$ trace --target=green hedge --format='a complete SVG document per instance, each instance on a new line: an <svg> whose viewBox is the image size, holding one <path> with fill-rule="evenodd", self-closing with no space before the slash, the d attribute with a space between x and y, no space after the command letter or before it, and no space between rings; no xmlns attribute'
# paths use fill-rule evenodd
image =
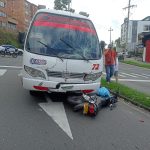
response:
<svg viewBox="0 0 150 150"><path fill-rule="evenodd" d="M140 61L132 60L125 60L120 62L124 63L137 66L145 68L150 69L150 63L138 62Z"/></svg>
<svg viewBox="0 0 150 150"><path fill-rule="evenodd" d="M18 40L18 34L14 32L10 32L3 29L0 29L0 45L6 44L10 44L15 46L19 48L21 47L21 45Z"/></svg>

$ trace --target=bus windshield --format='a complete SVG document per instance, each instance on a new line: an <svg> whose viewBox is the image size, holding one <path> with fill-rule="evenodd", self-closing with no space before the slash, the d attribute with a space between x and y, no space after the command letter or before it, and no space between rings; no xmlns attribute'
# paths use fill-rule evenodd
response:
<svg viewBox="0 0 150 150"><path fill-rule="evenodd" d="M63 58L72 59L81 59L92 60L96 60L100 59L101 55L101 49L100 51L99 41L94 27L91 21L85 19L72 17L70 16L65 16L48 13L38 13L35 18L28 33L25 47L27 51L33 53L41 55L51 56L51 57L55 56Z"/></svg>

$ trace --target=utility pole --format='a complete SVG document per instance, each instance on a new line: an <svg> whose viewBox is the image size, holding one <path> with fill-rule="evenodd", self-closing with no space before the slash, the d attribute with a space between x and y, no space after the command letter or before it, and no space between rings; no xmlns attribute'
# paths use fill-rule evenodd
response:
<svg viewBox="0 0 150 150"><path fill-rule="evenodd" d="M110 26L110 29L108 30L110 33L110 45L111 43L111 33L113 30Z"/></svg>
<svg viewBox="0 0 150 150"><path fill-rule="evenodd" d="M126 50L128 47L128 36L129 24L130 10L130 8L136 7L138 5L131 5L131 0L129 0L128 5L127 7L123 8L124 10L128 9L127 22L126 20L127 25L126 23L127 26L126 31Z"/></svg>

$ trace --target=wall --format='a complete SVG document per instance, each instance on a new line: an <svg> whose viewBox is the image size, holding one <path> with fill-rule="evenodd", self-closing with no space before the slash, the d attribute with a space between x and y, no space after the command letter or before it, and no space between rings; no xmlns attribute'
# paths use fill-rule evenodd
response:
<svg viewBox="0 0 150 150"><path fill-rule="evenodd" d="M25 0L0 0L1 1L5 1L5 8L0 7L0 11L4 11L7 15L7 17L0 17L0 22L6 22L7 24L6 28L9 30L16 30L18 32L25 32L28 27L29 24L38 7L35 5ZM26 4L25 6L26 1L29 5L29 9L26 10Z"/></svg>

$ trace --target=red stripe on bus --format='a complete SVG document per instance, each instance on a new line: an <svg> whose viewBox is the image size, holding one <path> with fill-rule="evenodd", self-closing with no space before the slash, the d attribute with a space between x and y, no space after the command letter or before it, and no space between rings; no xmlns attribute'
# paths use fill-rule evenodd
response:
<svg viewBox="0 0 150 150"><path fill-rule="evenodd" d="M83 27L73 25L67 24L62 24L51 22L46 22L36 21L32 24L35 26L45 26L59 28L63 28L67 29L78 30L84 32L88 32L94 34L96 34L95 30Z"/></svg>
<svg viewBox="0 0 150 150"><path fill-rule="evenodd" d="M69 24L74 24L72 25L76 24L74 25L79 25L89 28L89 25L85 22L84 22L77 20L72 19L67 17L66 19L66 17L58 16L50 16L47 14L43 14L39 16L38 17L36 20L37 21L44 21L51 22L60 23L64 23L65 21L65 23L69 22ZM44 18L47 17L46 19Z"/></svg>

